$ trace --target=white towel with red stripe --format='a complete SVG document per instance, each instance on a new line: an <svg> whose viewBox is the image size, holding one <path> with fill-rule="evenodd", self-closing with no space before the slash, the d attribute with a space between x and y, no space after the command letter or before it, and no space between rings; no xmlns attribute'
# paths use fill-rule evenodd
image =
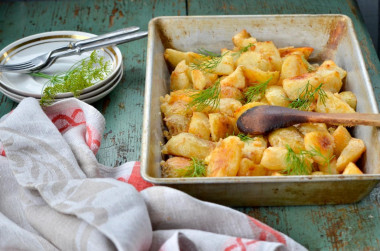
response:
<svg viewBox="0 0 380 251"><path fill-rule="evenodd" d="M17 108L0 120L0 139L1 143L0 170L0 250L171 250L305 250L305 248L287 236L244 214L227 207L198 200L180 191L166 187L154 186L141 178L139 162L130 162L118 167L107 167L98 163L95 155L100 146L105 123L104 118L95 108L76 99L69 99L55 104L43 110L35 99L27 98L20 103Z"/></svg>

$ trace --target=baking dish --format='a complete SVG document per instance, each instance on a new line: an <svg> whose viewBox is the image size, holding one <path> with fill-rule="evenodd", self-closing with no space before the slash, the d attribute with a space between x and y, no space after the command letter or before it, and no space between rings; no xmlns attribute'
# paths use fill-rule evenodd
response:
<svg viewBox="0 0 380 251"><path fill-rule="evenodd" d="M149 22L145 95L141 160L141 174L144 179L154 184L174 187L200 199L231 206L313 205L322 204L341 204L357 202L367 195L380 180L379 143L379 129L361 125L352 129L353 136L361 139L366 143L367 151L358 162L365 175L344 175L266 176L206 178L161 178L160 162L162 159L161 148L165 141L163 134L164 125L162 120L159 97L169 93L170 70L163 57L164 49L169 48L184 51L196 51L200 48L216 52L223 48L233 48L231 37L244 28L259 41L273 41L278 48L290 46L300 47L305 46L315 48L309 60L320 63L327 59L333 60L348 73L342 90L354 91L358 99L357 112L368 113L378 113L378 107L352 22L346 15L266 15L244 16L200 16L178 17L156 17Z"/></svg>

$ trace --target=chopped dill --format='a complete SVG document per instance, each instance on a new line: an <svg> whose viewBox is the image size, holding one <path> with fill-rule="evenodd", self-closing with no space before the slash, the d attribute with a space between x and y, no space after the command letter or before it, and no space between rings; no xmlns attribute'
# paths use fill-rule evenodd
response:
<svg viewBox="0 0 380 251"><path fill-rule="evenodd" d="M249 43L248 45L239 49L239 51L233 53L232 55L235 56L239 56L243 53L248 51L251 47L255 45L254 43Z"/></svg>
<svg viewBox="0 0 380 251"><path fill-rule="evenodd" d="M196 61L196 62L191 63L190 66L193 69L197 69L201 71L211 73L219 65L222 60L222 59L228 52L228 51L220 55L204 49L200 49L199 51L198 49L199 54L203 57L201 59Z"/></svg>
<svg viewBox="0 0 380 251"><path fill-rule="evenodd" d="M206 166L204 162L203 161L196 158L192 157L190 166L184 168L178 169L176 171L179 177L202 177L206 176Z"/></svg>
<svg viewBox="0 0 380 251"><path fill-rule="evenodd" d="M331 172L331 169L330 164L333 159L334 159L335 155L333 155L329 158L322 154L320 149L319 148L317 149L313 147L311 147L313 148L309 151L312 156L316 156L320 157L323 161L322 165L327 167L330 172Z"/></svg>
<svg viewBox="0 0 380 251"><path fill-rule="evenodd" d="M287 145L286 147L288 151L286 157L287 168L283 171L285 172L289 175L308 175L310 174L311 166L307 161L307 157L311 157L312 155L313 154L308 151L303 150L298 153L298 154L294 152L292 148L291 148Z"/></svg>
<svg viewBox="0 0 380 251"><path fill-rule="evenodd" d="M260 83L254 86L248 87L247 91L245 92L244 93L245 98L247 103L261 99L264 94L267 87L272 78L271 76L269 79L262 83Z"/></svg>
<svg viewBox="0 0 380 251"><path fill-rule="evenodd" d="M253 138L249 136L242 133L238 133L237 137L239 137L241 141L246 142L252 140L253 140Z"/></svg>
<svg viewBox="0 0 380 251"><path fill-rule="evenodd" d="M213 86L210 87L204 90L202 90L194 94L190 95L190 97L194 99L187 105L190 107L195 107L197 111L201 111L209 107L213 110L219 107L220 99L220 90L221 92L220 84L220 80L218 79Z"/></svg>
<svg viewBox="0 0 380 251"><path fill-rule="evenodd" d="M71 92L73 93L74 97L78 97L83 89L93 85L97 81L104 80L110 71L110 62L108 61L105 62L103 57L98 56L96 51L93 51L90 56L74 64L70 69L65 72L60 73L55 75L49 75L41 72L31 73L32 76L44 78L49 79L45 84L40 102L42 106L48 105L54 102L55 97L58 93Z"/></svg>
<svg viewBox="0 0 380 251"><path fill-rule="evenodd" d="M310 106L313 102L315 99L315 94L318 94L319 97L324 106L325 104L327 96L327 95L323 89L321 88L323 84L322 82L317 88L315 88L308 82L304 88L302 90L299 95L297 99L293 101L289 104L289 107L292 108L300 110L308 110Z"/></svg>
<svg viewBox="0 0 380 251"><path fill-rule="evenodd" d="M323 161L322 165L327 166L330 170L330 164L332 160L333 160L335 156L334 155L329 158L325 156L321 153L320 149L313 148L309 151L303 150L298 153L299 154L295 153L288 145L286 147L288 151L286 158L287 168L283 171L290 175L306 175L310 174L310 169L311 171L312 167L307 161L307 158L311 158L317 156L324 160Z"/></svg>
<svg viewBox="0 0 380 251"><path fill-rule="evenodd" d="M221 55L210 51L205 49L201 49L203 48L199 49L198 48L198 53L205 57L220 57Z"/></svg>
<svg viewBox="0 0 380 251"><path fill-rule="evenodd" d="M312 72L316 70L316 68L309 63L304 56L303 54L302 57L301 55L302 60L307 67L307 71L310 72Z"/></svg>

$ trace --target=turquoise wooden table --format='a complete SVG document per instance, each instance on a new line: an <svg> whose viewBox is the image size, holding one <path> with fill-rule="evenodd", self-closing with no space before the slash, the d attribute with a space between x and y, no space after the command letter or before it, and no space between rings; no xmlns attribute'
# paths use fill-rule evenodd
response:
<svg viewBox="0 0 380 251"><path fill-rule="evenodd" d="M244 1L192 0L165 0L161 1L153 0L148 1L124 0L38 1L2 1L0 3L0 48L4 47L10 43L23 37L37 33L58 30L76 30L99 34L125 27L134 25L146 30L150 19L157 16L196 15L261 14L318 14L325 13L344 14L350 17L353 21L378 103L380 102L380 64L355 0L322 0L318 1L308 0L289 0L285 1L271 0ZM236 209L260 220L291 237L311 250L380 250L380 198L369 196L357 204L328 206L276 207L238 208ZM97 156L100 163L110 166L117 166L127 161L138 160L140 156L142 118L144 97L146 46L146 39L137 41L119 46L124 58L124 76L117 88L103 99L93 104L106 117L106 127L101 147ZM18 105L0 93L0 116L5 114Z"/></svg>

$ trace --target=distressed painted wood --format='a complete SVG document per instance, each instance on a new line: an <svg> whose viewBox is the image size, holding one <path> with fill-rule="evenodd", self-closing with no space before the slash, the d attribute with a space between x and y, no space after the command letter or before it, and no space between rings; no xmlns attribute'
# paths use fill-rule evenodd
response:
<svg viewBox="0 0 380 251"><path fill-rule="evenodd" d="M339 13L349 16L353 21L378 103L380 103L380 63L354 0L289 0L285 1L271 0L243 1L193 0L138 1L126 0L38 1L0 1L0 44L1 48L18 39L36 33L55 30L74 30L90 32L98 34L128 26L137 25L146 31L149 20L155 16L186 15L265 14L297 14ZM380 199L373 194L359 203L348 205L324 206L236 208L262 221L276 229L285 233L311 250L380 250ZM106 128L100 150L97 157L100 163L110 166L117 166L127 161L138 160L140 156L140 147L145 77L146 39L119 46L124 58L124 76L118 87L103 99L93 105L106 117ZM0 117L14 108L17 104L0 94Z"/></svg>

